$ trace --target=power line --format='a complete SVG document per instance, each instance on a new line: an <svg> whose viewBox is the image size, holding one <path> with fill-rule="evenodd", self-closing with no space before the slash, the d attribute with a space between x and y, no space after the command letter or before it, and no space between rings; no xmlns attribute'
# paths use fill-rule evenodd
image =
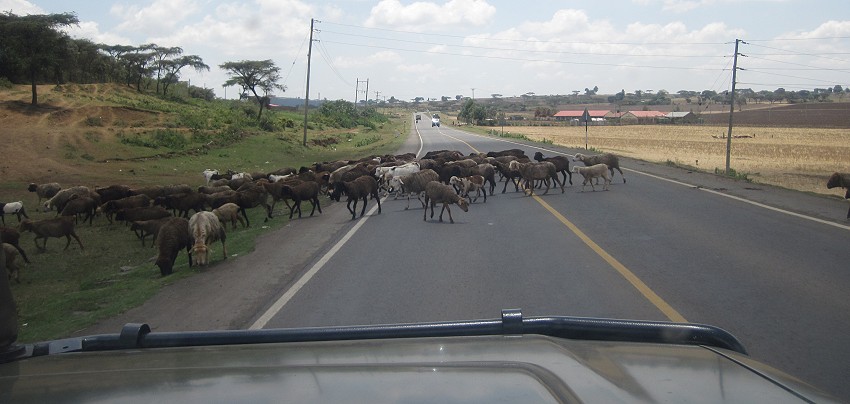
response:
<svg viewBox="0 0 850 404"><path fill-rule="evenodd" d="M401 33L414 35L469 39L478 39L494 41L517 42L544 44L581 44L602 45L606 44L615 45L721 45L730 43L728 42L606 42L602 41L598 42L580 41L552 41L532 40L469 36L408 31L369 27L346 24L324 22L327 24L367 30Z"/></svg>
<svg viewBox="0 0 850 404"><path fill-rule="evenodd" d="M557 60L549 59L534 59L504 56L466 54L429 50L424 52L431 54L466 57L499 60L507 60L527 62L541 62L561 64L599 66L634 68L643 68L673 70L710 71L714 71L717 69L694 67L678 67L654 65L619 64L615 63L601 63ZM360 44L325 40L324 42L348 46L361 47L419 53L423 50L398 48L384 46Z"/></svg>
<svg viewBox="0 0 850 404"><path fill-rule="evenodd" d="M343 35L347 37L356 37L389 41L438 46L442 46L466 49L474 49L495 51L512 52L544 53L549 54L564 54L577 55L631 57L654 57L677 58L712 58L727 57L724 55L687 55L665 54L645 54L623 53L585 52L556 50L545 50L514 48L507 48L467 45L448 44L433 42L420 41L361 35L331 31L326 30L322 32Z"/></svg>

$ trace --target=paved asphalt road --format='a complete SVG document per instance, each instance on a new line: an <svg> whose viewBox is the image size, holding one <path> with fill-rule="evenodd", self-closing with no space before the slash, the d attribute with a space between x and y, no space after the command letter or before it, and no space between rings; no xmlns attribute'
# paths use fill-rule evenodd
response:
<svg viewBox="0 0 850 404"><path fill-rule="evenodd" d="M850 286L850 226L843 220L847 204L834 198L818 197L624 158L626 184L617 172L609 191L581 192L580 176L573 175L573 186L532 197L509 190L471 205L468 213L452 206L455 224L424 218L417 200L405 211L406 201L386 199L378 215L371 200L365 218L353 222L343 203L326 206L324 215L298 220L259 241L256 253L207 268L203 273L173 284L145 305L81 333L113 332L125 321L146 321L156 330L298 327L497 318L501 308L522 308L524 315L566 315L697 322L719 326L739 337L754 358L776 367L850 402L850 303L846 297ZM468 152L522 148L530 155L541 147L472 135L445 126L437 128L422 120L401 153L445 149ZM546 156L579 151L549 146L541 149Z"/></svg>

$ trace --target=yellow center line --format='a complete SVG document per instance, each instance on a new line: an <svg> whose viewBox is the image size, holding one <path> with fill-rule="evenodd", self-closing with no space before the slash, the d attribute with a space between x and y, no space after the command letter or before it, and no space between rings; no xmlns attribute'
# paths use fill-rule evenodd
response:
<svg viewBox="0 0 850 404"><path fill-rule="evenodd" d="M687 322L685 318L653 291L632 272L592 240L575 225L566 218L537 195L533 195L534 199L552 214L575 234L588 246L625 278L631 284L648 300L673 322Z"/></svg>
<svg viewBox="0 0 850 404"><path fill-rule="evenodd" d="M559 212L537 195L532 195L532 197L575 234L589 247L610 265L619 273L648 300L660 310L670 321L677 322L688 322L685 318L651 289L632 272L621 263L608 253ZM461 142L470 147L474 152L478 153L478 150L468 143L462 140L444 133L440 131L441 134Z"/></svg>

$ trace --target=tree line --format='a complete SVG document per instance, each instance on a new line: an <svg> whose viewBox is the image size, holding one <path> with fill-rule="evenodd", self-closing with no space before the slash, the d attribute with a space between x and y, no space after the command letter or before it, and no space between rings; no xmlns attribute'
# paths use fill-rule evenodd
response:
<svg viewBox="0 0 850 404"><path fill-rule="evenodd" d="M135 87L139 91L155 85L156 94L168 94L170 86L178 81L181 73L188 68L201 71L210 69L198 55L184 55L183 48L159 46L153 43L137 46L97 44L87 39L70 38L62 29L80 22L74 13L18 16L10 12L0 13L0 76L12 83L29 83L32 87L32 104L37 106L38 100L36 85L47 83L63 84L69 82L82 84L116 82ZM206 98L214 95L210 90L208 94L195 94Z"/></svg>

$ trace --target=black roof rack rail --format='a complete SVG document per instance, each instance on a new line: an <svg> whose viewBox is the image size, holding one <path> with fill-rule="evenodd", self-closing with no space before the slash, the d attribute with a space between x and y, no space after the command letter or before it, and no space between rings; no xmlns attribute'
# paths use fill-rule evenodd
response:
<svg viewBox="0 0 850 404"><path fill-rule="evenodd" d="M708 346L730 350L746 355L747 351L737 338L730 333L718 327L702 324L560 316L523 317L520 309L507 309L502 311L501 319L374 325L253 330L231 330L188 332L152 332L147 324L126 324L119 334L104 334L57 340L25 345L26 349L22 350L17 346L17 354L7 355L11 357L0 356L0 361L18 360L29 357L64 353L126 349L292 342L460 336L508 335L535 334L568 339L653 343Z"/></svg>

